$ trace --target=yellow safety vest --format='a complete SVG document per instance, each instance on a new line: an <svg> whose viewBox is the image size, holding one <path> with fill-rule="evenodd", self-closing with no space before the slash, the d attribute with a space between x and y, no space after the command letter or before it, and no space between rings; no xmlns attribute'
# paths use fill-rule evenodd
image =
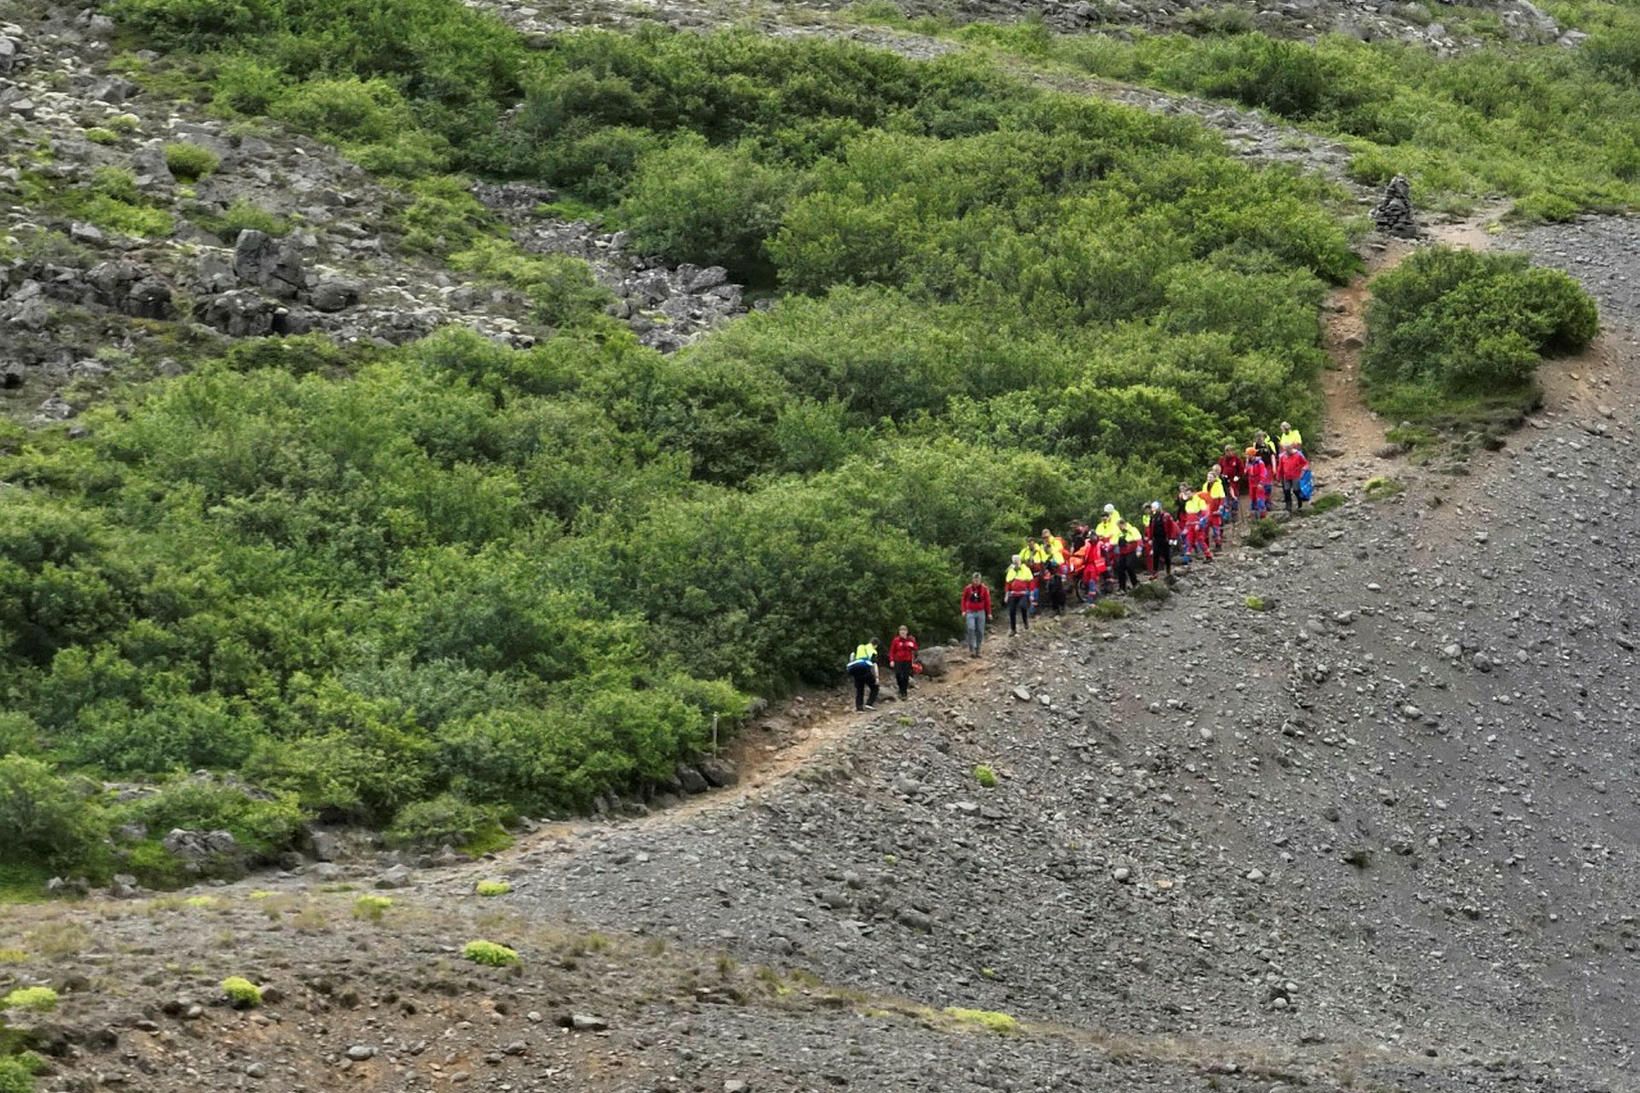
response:
<svg viewBox="0 0 1640 1093"><path fill-rule="evenodd" d="M1122 537L1122 541L1127 542L1133 542L1142 540L1141 532L1130 523L1126 528L1126 530Z"/></svg>
<svg viewBox="0 0 1640 1093"><path fill-rule="evenodd" d="M1302 446L1302 436L1299 430L1295 428L1287 432L1280 435L1278 439L1278 445L1285 446L1285 445Z"/></svg>
<svg viewBox="0 0 1640 1093"><path fill-rule="evenodd" d="M850 662L870 661L875 659L876 653L876 649L874 645L869 643L858 645Z"/></svg>
<svg viewBox="0 0 1640 1093"><path fill-rule="evenodd" d="M1027 581L1034 581L1034 575L1027 565L1022 564L1018 566L1009 565L1005 577L1005 582L1012 582L1016 580Z"/></svg>
<svg viewBox="0 0 1640 1093"><path fill-rule="evenodd" d="M1205 484L1203 488L1212 498L1222 500L1226 497L1222 478L1212 480Z"/></svg>
<svg viewBox="0 0 1640 1093"><path fill-rule="evenodd" d="M1120 518L1120 513L1114 513L1101 520L1095 529L1095 533L1098 538L1108 540L1115 539L1117 532L1117 522Z"/></svg>
<svg viewBox="0 0 1640 1093"><path fill-rule="evenodd" d="M1185 511L1187 515L1194 515L1199 514L1207 510L1209 505L1198 496L1193 494L1187 498L1185 505Z"/></svg>

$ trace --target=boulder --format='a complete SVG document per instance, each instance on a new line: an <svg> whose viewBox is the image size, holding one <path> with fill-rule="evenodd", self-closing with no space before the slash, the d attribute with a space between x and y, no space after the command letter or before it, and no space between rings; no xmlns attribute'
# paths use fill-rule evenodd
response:
<svg viewBox="0 0 1640 1093"><path fill-rule="evenodd" d="M717 757L705 757L697 762L696 766L700 773L711 786L720 788L734 785L738 780L738 772L733 762L725 758Z"/></svg>
<svg viewBox="0 0 1640 1093"><path fill-rule="evenodd" d="M273 333L276 304L254 291L246 289L235 289L202 300L196 307L196 316L204 323L226 334L236 337L263 336Z"/></svg>
<svg viewBox="0 0 1640 1093"><path fill-rule="evenodd" d="M361 287L357 282L339 278L327 278L314 285L309 294L309 299L313 307L321 312L333 313L347 309L357 304L361 295Z"/></svg>
<svg viewBox="0 0 1640 1093"><path fill-rule="evenodd" d="M676 771L678 781L684 791L690 794L697 794L706 792L709 787L708 781L697 768L684 764L679 764Z"/></svg>
<svg viewBox="0 0 1640 1093"><path fill-rule="evenodd" d="M292 242L277 239L253 228L240 231L234 248L233 271L241 283L254 285L281 299L292 299L306 287L306 276L299 250Z"/></svg>

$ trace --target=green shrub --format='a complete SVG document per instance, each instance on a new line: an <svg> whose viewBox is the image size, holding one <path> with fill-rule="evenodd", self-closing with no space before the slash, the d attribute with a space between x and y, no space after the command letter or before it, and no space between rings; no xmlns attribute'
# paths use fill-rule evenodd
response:
<svg viewBox="0 0 1640 1093"><path fill-rule="evenodd" d="M759 163L750 147L712 148L699 136L689 135L641 157L619 213L631 233L634 246L643 253L658 253L678 261L727 266L739 280L766 280L767 260L762 243L776 232L791 182L779 171Z"/></svg>
<svg viewBox="0 0 1640 1093"><path fill-rule="evenodd" d="M583 260L565 255L530 256L523 253L511 242L483 237L473 241L471 247L448 256L451 267L517 289L534 301L536 318L553 325L583 325L615 298L595 279L589 265Z"/></svg>
<svg viewBox="0 0 1640 1093"><path fill-rule="evenodd" d="M494 230L493 217L470 192L468 180L454 175L417 179L408 185L412 201L395 219L395 226L402 233L406 247L440 256L471 246L480 236Z"/></svg>
<svg viewBox="0 0 1640 1093"><path fill-rule="evenodd" d="M954 1007L948 1007L943 1012L948 1016L963 1024L976 1026L997 1034L1006 1035L1016 1034L1021 1031L1020 1022L1010 1014L994 1011L987 1011Z"/></svg>
<svg viewBox="0 0 1640 1093"><path fill-rule="evenodd" d="M1369 399L1380 404L1395 398L1397 386L1434 390L1445 396L1507 393L1528 386L1544 353L1579 351L1599 332L1595 303L1566 273L1531 267L1525 257L1434 247L1415 252L1401 266L1375 279L1368 314L1368 340L1362 356L1363 375L1369 382Z"/></svg>
<svg viewBox="0 0 1640 1093"><path fill-rule="evenodd" d="M1404 485L1395 479L1380 476L1371 478L1364 484L1364 493L1368 500L1381 500L1395 495L1404 491Z"/></svg>
<svg viewBox="0 0 1640 1093"><path fill-rule="evenodd" d="M129 113L121 113L107 119L107 124L109 128L119 133L128 135L139 131L141 127L141 120L137 115Z"/></svg>
<svg viewBox="0 0 1640 1093"><path fill-rule="evenodd" d="M1310 515L1320 515L1333 510L1345 504L1346 499L1342 494L1329 493L1312 501L1307 508L1302 511Z"/></svg>
<svg viewBox="0 0 1640 1093"><path fill-rule="evenodd" d="M34 1093L35 1087L33 1071L23 1059L18 1057L0 1057L0 1093Z"/></svg>
<svg viewBox="0 0 1640 1093"><path fill-rule="evenodd" d="M475 963L498 967L517 965L520 959L518 953L512 949L486 940L475 940L467 943L463 948L462 954L464 958Z"/></svg>
<svg viewBox="0 0 1640 1093"><path fill-rule="evenodd" d="M482 880L477 883L475 891L477 895L484 897L492 897L505 895L511 892L512 886L508 882L500 880Z"/></svg>
<svg viewBox="0 0 1640 1093"><path fill-rule="evenodd" d="M1124 618L1128 613L1127 605L1119 600L1103 599L1094 604L1092 612L1096 617L1107 620L1116 620Z"/></svg>
<svg viewBox="0 0 1640 1093"><path fill-rule="evenodd" d="M243 977L234 976L225 979L220 983L220 988L232 1007L241 1010L256 1008L262 1004L262 993L259 987Z"/></svg>
<svg viewBox="0 0 1640 1093"><path fill-rule="evenodd" d="M995 772L991 767L982 764L974 766L973 773L976 782L984 788L994 788L998 782Z"/></svg>
<svg viewBox="0 0 1640 1093"><path fill-rule="evenodd" d="M213 174L220 165L220 158L207 148L183 142L177 142L164 145L165 161L168 169L175 178L185 182L192 182Z"/></svg>
<svg viewBox="0 0 1640 1093"><path fill-rule="evenodd" d="M1261 612L1265 610L1267 606L1266 602L1261 596L1255 595L1249 595L1245 597L1244 604L1251 611Z"/></svg>
<svg viewBox="0 0 1640 1093"><path fill-rule="evenodd" d="M274 237L282 237L290 232L290 224L281 217L256 205L248 199L241 197L235 199L229 207L220 214L196 219L202 227L212 231L225 243L235 242L243 230L257 230Z"/></svg>
<svg viewBox="0 0 1640 1093"><path fill-rule="evenodd" d="M109 145L117 143L121 136L112 129L103 127L92 127L85 130L83 134L87 140L100 145Z"/></svg>
<svg viewBox="0 0 1640 1093"><path fill-rule="evenodd" d="M1251 548L1260 549L1281 537L1285 532L1285 527L1280 523L1271 519L1253 521L1248 528L1244 537L1245 543Z"/></svg>
<svg viewBox="0 0 1640 1093"><path fill-rule="evenodd" d="M389 897L377 895L363 895L356 898L352 906L352 916L357 919L373 922L380 922L386 911L393 905L393 900Z"/></svg>
<svg viewBox="0 0 1640 1093"><path fill-rule="evenodd" d="M58 993L53 989L44 985L11 990L0 1002L0 1009L16 1008L44 1012L55 1009L58 1002Z"/></svg>
<svg viewBox="0 0 1640 1093"><path fill-rule="evenodd" d="M435 848L445 845L459 847L468 844L495 824L493 817L482 808L468 803L451 794L443 794L429 800L409 804L399 812L386 832L388 842L400 846Z"/></svg>
<svg viewBox="0 0 1640 1093"><path fill-rule="evenodd" d="M96 849L104 827L97 799L89 795L90 789L57 776L44 762L17 755L0 757L0 827L7 835L0 843L0 863L23 864L42 862L68 867L82 867Z"/></svg>
<svg viewBox="0 0 1640 1093"><path fill-rule="evenodd" d="M156 793L117 806L114 813L120 822L135 822L161 832L176 828L195 830L228 830L252 856L267 856L289 847L300 833L304 817L293 793L262 799L237 786L191 777L168 782Z"/></svg>

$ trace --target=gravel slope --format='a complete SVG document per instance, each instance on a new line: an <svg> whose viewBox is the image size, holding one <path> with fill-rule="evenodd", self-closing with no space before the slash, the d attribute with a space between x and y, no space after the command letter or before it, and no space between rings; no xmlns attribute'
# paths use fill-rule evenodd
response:
<svg viewBox="0 0 1640 1093"><path fill-rule="evenodd" d="M1155 614L1103 625L1081 618L996 648L997 666L960 694L930 686L907 708L869 721L829 763L761 799L680 827L649 824L547 843L522 861L511 903L525 913L652 934L931 1004L971 1006L1080 1027L1332 1050L1343 1044L1433 1060L1448 1075L1487 1065L1548 1089L1623 1088L1633 1046L1639 826L1633 817L1636 713L1630 686L1637 579L1622 547L1637 534L1630 364L1610 359L1614 374L1580 376L1589 393L1558 404L1464 478L1388 466L1406 492L1299 521L1275 547L1193 577ZM1619 270L1631 259L1595 227L1553 237L1569 255L1587 244L1604 257L1568 267ZM1594 277L1619 339L1636 301ZM1002 784L987 791L971 775L978 762L996 767Z"/></svg>

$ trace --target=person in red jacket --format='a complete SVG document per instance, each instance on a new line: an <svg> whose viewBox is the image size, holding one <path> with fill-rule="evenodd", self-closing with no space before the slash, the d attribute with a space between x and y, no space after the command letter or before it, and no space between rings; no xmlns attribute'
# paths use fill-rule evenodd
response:
<svg viewBox="0 0 1640 1093"><path fill-rule="evenodd" d="M1247 470L1250 516L1259 519L1264 519L1268 513L1273 474L1268 464L1257 456L1256 449L1249 447L1246 451L1245 465Z"/></svg>
<svg viewBox="0 0 1640 1093"><path fill-rule="evenodd" d="M1235 452L1233 446L1227 444L1217 464L1220 476L1226 486L1227 519L1234 524L1239 516L1240 499L1247 494L1247 472L1245 460Z"/></svg>
<svg viewBox="0 0 1640 1093"><path fill-rule="evenodd" d="M908 628L902 625L890 643L888 651L889 666L893 669L900 699L904 700L908 695L909 683L916 662L919 646L917 640L909 635Z"/></svg>
<svg viewBox="0 0 1640 1093"><path fill-rule="evenodd" d="M1173 515L1165 510L1160 501L1152 501L1147 519L1146 530L1151 546L1149 567L1152 581L1157 578L1158 562L1165 570L1165 574L1169 581L1173 580L1172 565L1172 544L1179 534L1179 526Z"/></svg>
<svg viewBox="0 0 1640 1093"><path fill-rule="evenodd" d="M1303 499L1299 492L1299 481L1309 465L1307 460L1296 446L1288 445L1283 447L1281 454L1278 458L1277 473L1283 488L1286 511L1290 513L1294 511L1295 499L1298 510L1302 509Z"/></svg>
<svg viewBox="0 0 1640 1093"><path fill-rule="evenodd" d="M985 634L986 624L992 617L992 607L989 587L983 583L981 573L972 574L971 582L961 591L961 611L965 626L967 644L972 655L979 657Z"/></svg>

